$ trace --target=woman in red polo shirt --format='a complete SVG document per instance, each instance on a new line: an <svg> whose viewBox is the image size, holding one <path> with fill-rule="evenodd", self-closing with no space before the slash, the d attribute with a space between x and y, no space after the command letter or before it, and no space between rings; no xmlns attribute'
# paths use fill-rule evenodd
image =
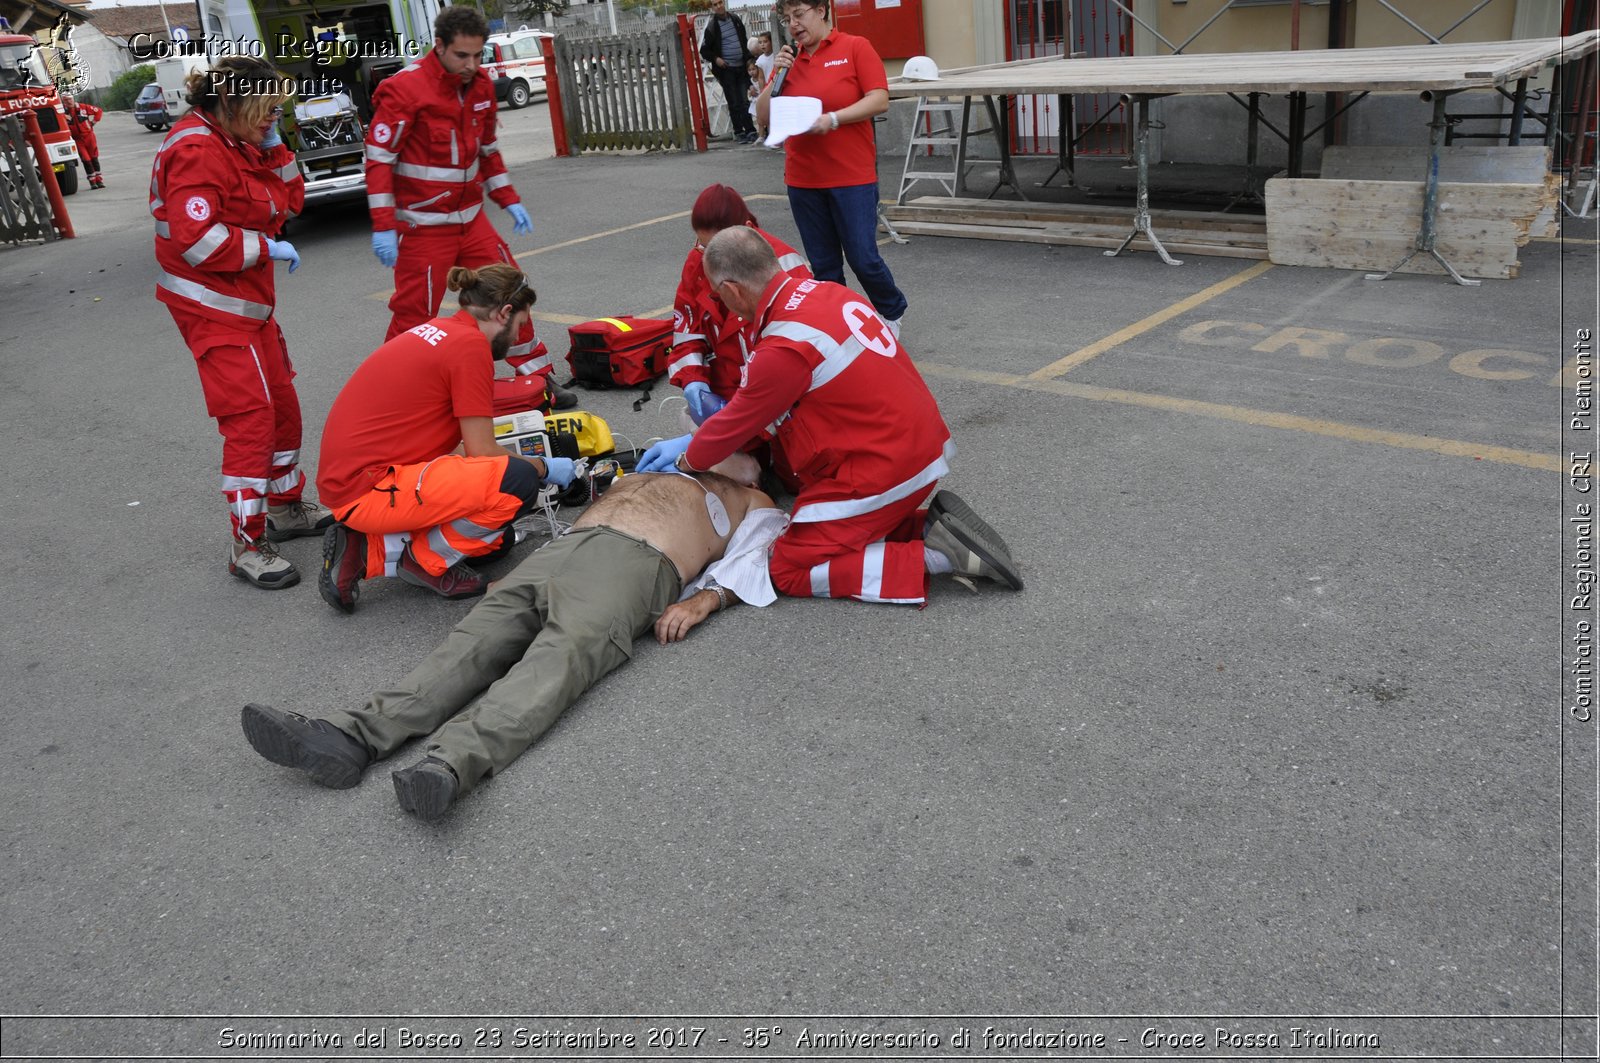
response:
<svg viewBox="0 0 1600 1063"><path fill-rule="evenodd" d="M878 190L873 118L889 108L887 80L882 60L866 39L834 29L830 21L830 0L781 0L782 13L795 44L781 49L774 59L775 74L783 74L782 94L820 98L823 114L806 134L787 138L785 178L793 216L816 279L844 283L843 264L847 260L863 291L897 336L907 303L877 248ZM769 121L771 82L757 98L757 118L764 127Z"/></svg>

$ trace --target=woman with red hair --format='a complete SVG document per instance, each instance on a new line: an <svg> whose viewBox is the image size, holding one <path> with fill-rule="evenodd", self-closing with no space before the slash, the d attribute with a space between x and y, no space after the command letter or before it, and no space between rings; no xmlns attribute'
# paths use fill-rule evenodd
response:
<svg viewBox="0 0 1600 1063"><path fill-rule="evenodd" d="M703 189L691 210L691 224L697 240L687 257L674 301L674 335L668 370L669 383L683 389L692 419L698 424L723 407L740 385L747 347L743 331L746 323L731 313L713 291L702 269L703 247L721 230L742 225L756 230L772 248L782 269L795 278L809 279L812 275L803 257L782 240L762 230L740 194L728 185L716 184Z"/></svg>

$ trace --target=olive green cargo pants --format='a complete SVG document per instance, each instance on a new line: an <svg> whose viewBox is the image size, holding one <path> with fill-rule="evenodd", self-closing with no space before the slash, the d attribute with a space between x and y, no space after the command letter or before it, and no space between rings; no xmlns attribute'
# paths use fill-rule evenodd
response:
<svg viewBox="0 0 1600 1063"><path fill-rule="evenodd" d="M450 764L464 792L510 764L595 682L630 659L632 644L678 596L682 587L675 564L645 542L607 528L589 527L568 533L534 552L507 575L397 687L375 693L361 710L328 714L327 721L365 743L381 759L412 738L434 732L425 752Z"/></svg>

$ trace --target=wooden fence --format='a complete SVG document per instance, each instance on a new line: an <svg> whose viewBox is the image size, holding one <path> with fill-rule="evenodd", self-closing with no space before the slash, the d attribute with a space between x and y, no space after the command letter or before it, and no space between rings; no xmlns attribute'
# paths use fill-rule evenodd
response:
<svg viewBox="0 0 1600 1063"><path fill-rule="evenodd" d="M21 243L27 241L47 241L57 239L48 198L39 179L26 136L23 121L15 116L0 118L0 243Z"/></svg>
<svg viewBox="0 0 1600 1063"><path fill-rule="evenodd" d="M669 21L661 27L642 32L582 39L559 36L553 41L557 81L568 152L619 150L692 150L694 134L685 61L677 21Z"/></svg>

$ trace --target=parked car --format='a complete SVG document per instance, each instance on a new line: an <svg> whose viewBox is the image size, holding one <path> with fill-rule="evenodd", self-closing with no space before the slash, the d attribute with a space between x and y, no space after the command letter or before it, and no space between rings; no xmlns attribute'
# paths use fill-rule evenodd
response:
<svg viewBox="0 0 1600 1063"><path fill-rule="evenodd" d="M540 39L554 35L541 31L522 29L511 33L491 35L486 41L481 63L495 83L498 98L510 109L517 109L527 105L535 94L545 94L545 67Z"/></svg>
<svg viewBox="0 0 1600 1063"><path fill-rule="evenodd" d="M144 86L135 101L133 109L134 116L137 122L151 131L161 131L167 129L172 123L172 118L167 106L164 90L159 83L152 82Z"/></svg>

